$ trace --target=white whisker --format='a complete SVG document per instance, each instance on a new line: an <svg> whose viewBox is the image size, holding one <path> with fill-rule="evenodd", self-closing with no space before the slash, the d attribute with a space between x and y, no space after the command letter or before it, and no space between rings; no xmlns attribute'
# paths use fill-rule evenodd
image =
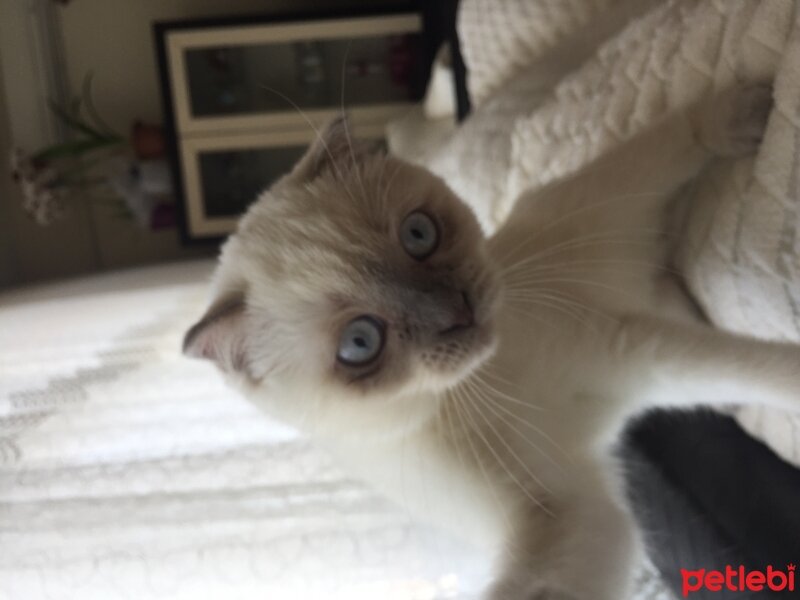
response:
<svg viewBox="0 0 800 600"><path fill-rule="evenodd" d="M625 194L612 197L601 202L597 202L584 204L551 221L544 227L535 232L528 238L510 252L505 254L500 260L503 262L508 259L519 250L523 248L544 234L553 230L560 225L566 224L569 220L574 218L589 210L602 208L614 202L640 197L649 197L657 195L659 193L639 193L635 194ZM524 199L519 200L524 202Z"/></svg>
<svg viewBox="0 0 800 600"><path fill-rule="evenodd" d="M477 464L487 486L490 490L500 512L506 521L507 527L511 526L499 496L495 488L495 484L491 481L483 461L473 443L470 436L470 430L462 414L458 402L461 400L459 388L454 388L452 391L456 398L448 397L453 401L452 406L460 423L471 452ZM453 444L458 448L456 440L456 430L452 428L453 434ZM464 461L459 452L459 458ZM465 465L465 471L470 472ZM449 399L446 396L445 402Z"/></svg>
<svg viewBox="0 0 800 600"><path fill-rule="evenodd" d="M566 450L560 445L550 436L540 428L512 411L511 411L495 398L493 398L485 393L485 390L481 390L479 383L484 386L488 385L484 380L476 376L476 381L472 383L476 386L476 390L480 392L483 391L482 397L496 408L507 414L510 417L516 420L543 438L564 456L568 456ZM506 400L513 400L523 406L530 408L528 404L510 397L505 397Z"/></svg>
<svg viewBox="0 0 800 600"><path fill-rule="evenodd" d="M531 263L541 261L547 258L573 250L588 248L594 246L608 245L621 246L626 245L645 246L653 243L653 237L622 237L617 235L617 231L607 231L571 238L554 245L547 246L540 250L500 269L502 274L510 274Z"/></svg>
<svg viewBox="0 0 800 600"><path fill-rule="evenodd" d="M260 87L277 95L291 105L306 122L315 134L316 140L321 143L331 162L331 164L340 180L343 180L341 172L338 168L334 157L320 131L314 124L303 110L290 98L281 92L262 83Z"/></svg>
<svg viewBox="0 0 800 600"><path fill-rule="evenodd" d="M523 468L531 479L547 491L547 489L529 470L526 464L522 460L507 444L494 428L486 417L475 404L471 401L470 397L465 395L464 398L466 405L461 407L465 409L465 414L472 424L475 431L486 447L494 457L498 465L502 467L506 473L517 486L530 500L544 511L548 516L554 517L553 513L525 486L508 466L477 425L467 409L469 407L476 412L490 428L494 434L507 448L510 454Z"/></svg>
<svg viewBox="0 0 800 600"><path fill-rule="evenodd" d="M354 171L358 182L365 198L367 195L366 190L364 186L359 167L356 160L349 127L349 120L345 112L345 98L346 68L348 59L352 44L352 40L349 40L344 54L341 73L341 88L340 92L341 98L341 112L343 120L345 135Z"/></svg>

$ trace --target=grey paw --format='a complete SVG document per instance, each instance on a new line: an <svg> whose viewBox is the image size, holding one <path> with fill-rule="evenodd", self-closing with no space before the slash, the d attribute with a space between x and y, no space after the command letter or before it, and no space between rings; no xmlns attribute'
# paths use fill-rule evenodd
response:
<svg viewBox="0 0 800 600"><path fill-rule="evenodd" d="M749 83L736 85L728 90L714 95L703 103L696 118L700 141L713 153L720 156L737 157L754 154L762 140L768 118L773 106L772 87L770 83Z"/></svg>

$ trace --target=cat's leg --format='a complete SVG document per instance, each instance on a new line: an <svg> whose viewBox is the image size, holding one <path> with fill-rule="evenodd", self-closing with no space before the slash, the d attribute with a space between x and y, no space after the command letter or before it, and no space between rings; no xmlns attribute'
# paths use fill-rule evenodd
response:
<svg viewBox="0 0 800 600"><path fill-rule="evenodd" d="M729 333L706 325L677 323L647 316L622 316L611 343L612 356L626 364L622 384L625 390L624 408L628 413L652 406L688 406L702 404L764 404L792 410L800 410L800 345L759 340Z"/></svg>
<svg viewBox="0 0 800 600"><path fill-rule="evenodd" d="M539 507L531 507L530 519L522 519L510 542L498 575L487 595L488 600L620 600L627 597L634 568L641 553L642 545L630 514L606 489L607 482L591 476L580 478L579 487L562 498L552 500L548 507L553 515L544 517Z"/></svg>
<svg viewBox="0 0 800 600"><path fill-rule="evenodd" d="M518 200L510 218L490 241L490 251L515 303L532 303L548 294L581 305L612 306L625 311L643 311L664 296L656 287L659 282L657 278L668 258L671 233L665 219L669 201L679 188L695 175L714 155L752 152L757 144L771 106L771 87L756 84L734 87L687 108L670 114L649 129L623 143L573 176Z"/></svg>
<svg viewBox="0 0 800 600"><path fill-rule="evenodd" d="M660 226L667 203L676 191L695 176L713 158L719 156L734 157L752 154L760 142L772 104L772 88L765 84L741 84L712 95L684 109L673 111L644 131L621 143L575 174L541 189L522 195L517 201L511 215L492 242L499 247L525 236L543 235L540 247L571 236L623 229L634 231Z"/></svg>

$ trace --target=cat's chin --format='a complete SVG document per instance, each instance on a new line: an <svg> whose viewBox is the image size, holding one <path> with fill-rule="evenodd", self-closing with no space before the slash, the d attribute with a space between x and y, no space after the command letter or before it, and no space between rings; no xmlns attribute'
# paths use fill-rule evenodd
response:
<svg viewBox="0 0 800 600"><path fill-rule="evenodd" d="M488 361L496 351L497 341L493 328L488 324L458 333L458 342L464 349L463 354L457 359L452 359L425 366L427 385L435 391L440 392L446 391L457 386Z"/></svg>

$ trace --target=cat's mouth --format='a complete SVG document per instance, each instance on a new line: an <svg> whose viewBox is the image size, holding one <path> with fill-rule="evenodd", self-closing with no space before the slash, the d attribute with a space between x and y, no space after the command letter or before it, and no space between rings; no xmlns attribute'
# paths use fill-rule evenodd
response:
<svg viewBox="0 0 800 600"><path fill-rule="evenodd" d="M429 328L430 334L424 337L419 356L423 365L438 384L447 387L454 385L489 358L497 345L494 318L498 297L496 283L489 275L480 277L472 277L439 298L439 304L431 306L432 311L427 318L430 324L436 323L436 328Z"/></svg>
<svg viewBox="0 0 800 600"><path fill-rule="evenodd" d="M485 305L488 300L480 295L480 289L469 292L465 291L460 292L458 303L451 306L448 326L436 333L431 364L441 372L459 376L479 364L491 351L494 346L494 338L490 315Z"/></svg>
<svg viewBox="0 0 800 600"><path fill-rule="evenodd" d="M440 336L446 336L458 333L469 329L475 326L475 313L469 295L466 291L462 291L458 302L451 312L450 324L446 327L438 332Z"/></svg>

